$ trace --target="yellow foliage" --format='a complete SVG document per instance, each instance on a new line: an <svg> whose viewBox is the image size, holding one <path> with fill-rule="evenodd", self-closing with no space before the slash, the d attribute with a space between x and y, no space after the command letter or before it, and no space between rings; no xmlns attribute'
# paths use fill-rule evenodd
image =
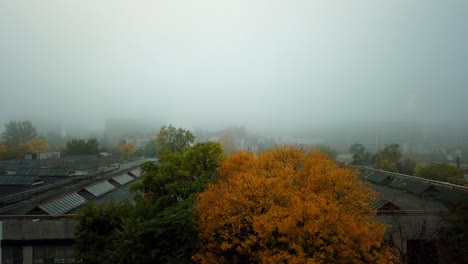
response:
<svg viewBox="0 0 468 264"><path fill-rule="evenodd" d="M135 148L134 144L130 143L125 143L127 144L121 145L119 149L122 154L127 155L133 155L135 152Z"/></svg>
<svg viewBox="0 0 468 264"><path fill-rule="evenodd" d="M0 144L0 159L23 159L26 154L36 152L41 152L50 151L51 149L44 138L37 138L26 142L14 145Z"/></svg>
<svg viewBox="0 0 468 264"><path fill-rule="evenodd" d="M4 144L0 144L0 153L2 153L6 151L7 151L7 146Z"/></svg>
<svg viewBox="0 0 468 264"><path fill-rule="evenodd" d="M372 220L376 213L370 207L376 197L367 186L363 184L354 171L346 168L337 168L334 162L322 153L306 153L291 147L282 147L258 155L248 152L241 152L230 156L219 171L220 177L218 181L198 196L195 212L198 216L200 248L192 259L200 263L239 263L243 262L270 263L391 263L394 258L392 252L382 244L385 229L384 225Z"/></svg>
<svg viewBox="0 0 468 264"><path fill-rule="evenodd" d="M37 152L43 152L51 150L49 146L44 138L37 138L32 140L31 140L24 143L21 143L17 146L21 149L25 150L26 153Z"/></svg>

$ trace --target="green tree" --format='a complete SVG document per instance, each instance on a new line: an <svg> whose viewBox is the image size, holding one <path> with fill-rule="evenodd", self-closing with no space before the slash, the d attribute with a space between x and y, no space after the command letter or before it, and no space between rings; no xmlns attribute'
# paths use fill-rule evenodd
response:
<svg viewBox="0 0 468 264"><path fill-rule="evenodd" d="M392 162L397 163L400 159L402 156L402 154L400 148L398 144L388 144L390 145L385 145L384 149L376 153L376 156L380 156L385 159L387 159Z"/></svg>
<svg viewBox="0 0 468 264"><path fill-rule="evenodd" d="M37 133L36 128L31 121L27 120L23 121L14 122L16 121L11 121L5 125L5 130L2 134L3 138L5 139L5 143L9 145L15 145L27 142L32 140L37 137Z"/></svg>
<svg viewBox="0 0 468 264"><path fill-rule="evenodd" d="M71 139L73 140L67 142L65 151L67 155L99 155L100 152L99 147L99 142L95 139L89 139L86 141L83 139Z"/></svg>
<svg viewBox="0 0 468 264"><path fill-rule="evenodd" d="M193 208L196 193L204 190L208 184L213 182L213 175L217 170L224 158L221 146L217 143L196 143L193 147L186 147L182 153L166 151L161 157L158 165L150 162L145 163L140 167L144 173L141 183L136 183L130 188L137 193L135 197L135 205L127 204L102 208L92 207L84 210L80 217L80 226L77 233L77 240L79 256L86 263L191 263L191 257L197 248L197 239L194 219ZM109 222L108 226L101 228L101 223Z"/></svg>
<svg viewBox="0 0 468 264"><path fill-rule="evenodd" d="M459 264L468 263L468 201L448 205L449 211L443 218L444 224L440 230L439 248L440 256L440 263L450 263Z"/></svg>
<svg viewBox="0 0 468 264"><path fill-rule="evenodd" d="M432 163L427 165L423 165L416 168L414 175L420 177L439 181L450 182L454 181L457 182L461 181L463 184L464 180L464 174L462 170L450 165L443 163Z"/></svg>
<svg viewBox="0 0 468 264"><path fill-rule="evenodd" d="M86 143L88 147L90 152L96 153L99 154L99 145L100 145L97 139L95 138L90 138Z"/></svg>
<svg viewBox="0 0 468 264"><path fill-rule="evenodd" d="M180 128L176 128L171 125L167 126L163 126L160 131L156 138L156 144L158 152L158 156L163 154L168 151L171 152L175 152L182 153L185 147L189 146L194 142L195 138L191 132L187 130Z"/></svg>
<svg viewBox="0 0 468 264"><path fill-rule="evenodd" d="M224 151L220 143L216 142L206 142L204 143L196 143L193 147L187 148L184 154L184 157L189 170L190 170L192 175L200 176L205 175L212 179L217 169L220 165L220 162L224 160Z"/></svg>
<svg viewBox="0 0 468 264"><path fill-rule="evenodd" d="M132 186L133 190L141 191L155 196L165 200L169 203L173 203L190 198L193 194L203 190L205 186L213 180L214 175L224 159L223 149L219 143L215 142L196 143L193 147L186 147L184 153L172 152L167 152L160 157L160 166L154 166L150 164L144 164L143 170L147 171L143 177L141 183L137 183Z"/></svg>
<svg viewBox="0 0 468 264"><path fill-rule="evenodd" d="M151 142L146 143L141 151L141 155L146 157L149 158L153 158L156 156L157 150L156 144L154 140L149 141Z"/></svg>
<svg viewBox="0 0 468 264"><path fill-rule="evenodd" d="M374 166L375 168L394 172L398 172L398 163L402 155L398 144L391 144L389 145L385 145L384 149L381 150L377 152L374 156Z"/></svg>
<svg viewBox="0 0 468 264"><path fill-rule="evenodd" d="M363 144L359 144L357 143L350 146L349 151L349 152L354 155L352 156L353 158L352 164L355 165L364 165L368 163L370 158L370 153L368 152Z"/></svg>
<svg viewBox="0 0 468 264"><path fill-rule="evenodd" d="M374 163L374 167L381 170L393 172L398 172L398 164L391 161L392 160L386 159L380 159Z"/></svg>
<svg viewBox="0 0 468 264"><path fill-rule="evenodd" d="M118 204L110 203L101 208L91 203L86 204L84 208L80 213L78 226L75 230L75 234L76 246L83 263L95 264L110 263L119 263L110 261L109 258L112 252L112 242L116 236L115 231L121 229L123 224L122 222L124 218L131 216L133 214L134 208L129 202L125 201Z"/></svg>
<svg viewBox="0 0 468 264"><path fill-rule="evenodd" d="M398 163L398 169L399 173L410 175L413 175L415 171L416 165L416 163L412 160L408 158L403 161Z"/></svg>
<svg viewBox="0 0 468 264"><path fill-rule="evenodd" d="M117 204L111 203L100 208L93 204L88 204L79 216L79 224L75 231L76 246L78 250L78 257L82 259L83 263L99 264L128 263L188 263L196 245L196 236L192 218L192 207L191 202L185 201L178 203L173 206L161 207L157 200L138 197L135 206L126 201Z"/></svg>

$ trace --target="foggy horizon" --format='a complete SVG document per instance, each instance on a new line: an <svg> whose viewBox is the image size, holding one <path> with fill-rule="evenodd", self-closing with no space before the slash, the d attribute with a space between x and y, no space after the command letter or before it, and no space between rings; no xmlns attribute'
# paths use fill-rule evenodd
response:
<svg viewBox="0 0 468 264"><path fill-rule="evenodd" d="M8 121L31 120L34 124L45 124L98 131L104 129L107 119L135 119L158 125L171 124L184 128L214 130L230 126L242 126L254 132L306 131L356 122L418 122L433 126L444 123L467 125L468 71L468 1L378 1L364 0L348 2L332 1L218 1L212 0L190 1L142 1L137 3L121 1L17 1L0 2L0 92L3 99L0 105L0 132ZM47 132L47 128L37 125L39 130Z"/></svg>

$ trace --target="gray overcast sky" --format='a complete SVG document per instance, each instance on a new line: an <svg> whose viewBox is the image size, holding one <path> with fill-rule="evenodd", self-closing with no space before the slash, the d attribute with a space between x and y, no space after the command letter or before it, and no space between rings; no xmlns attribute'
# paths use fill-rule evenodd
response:
<svg viewBox="0 0 468 264"><path fill-rule="evenodd" d="M0 121L47 118L94 127L102 125L105 118L132 117L168 122L190 128L208 125L214 127L231 124L268 128L277 126L304 127L318 123L339 122L346 120L467 120L468 84L468 0L360 0L356 1L268 0L186 0L120 1L116 0L82 1L49 0L45 1L0 0Z"/></svg>

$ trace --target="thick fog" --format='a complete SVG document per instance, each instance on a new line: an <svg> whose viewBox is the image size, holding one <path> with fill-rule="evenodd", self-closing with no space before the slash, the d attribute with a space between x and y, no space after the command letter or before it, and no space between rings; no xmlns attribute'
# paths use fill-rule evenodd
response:
<svg viewBox="0 0 468 264"><path fill-rule="evenodd" d="M408 0L313 1L239 0L233 1L211 0L124 1L110 0L68 1L58 0L38 1L0 1L0 122L28 119L32 121L100 129L107 118L136 118L150 122L169 123L190 128L218 128L229 125L237 125L259 130L304 129L323 124L360 121L466 122L468 111L468 0Z"/></svg>

